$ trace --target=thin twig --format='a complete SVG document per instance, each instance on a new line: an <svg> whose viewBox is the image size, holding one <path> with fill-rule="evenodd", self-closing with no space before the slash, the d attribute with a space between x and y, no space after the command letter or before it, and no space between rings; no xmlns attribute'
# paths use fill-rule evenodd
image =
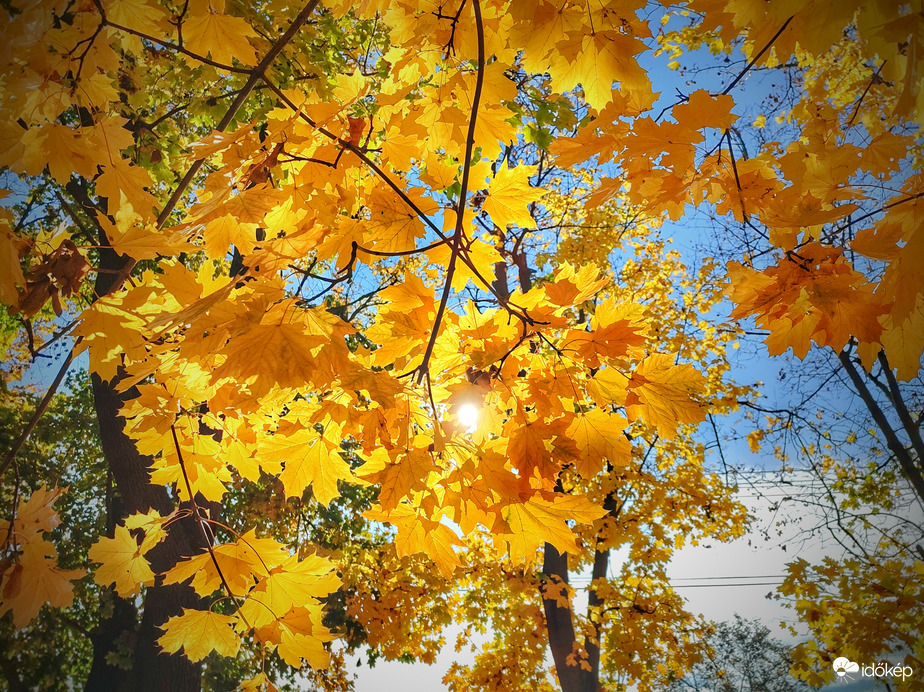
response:
<svg viewBox="0 0 924 692"><path fill-rule="evenodd" d="M205 541L206 546L213 564L226 591L230 598L235 604L242 619L248 628L252 627L241 611L241 606L237 598L231 589L218 563L213 549L212 542L205 528L204 523L207 519L201 515L193 493L180 447L174 424L171 424L171 431L183 476L188 493L193 512L193 518L199 527Z"/></svg>
<svg viewBox="0 0 924 692"><path fill-rule="evenodd" d="M421 363L416 370L418 384L426 377L429 381L428 366L435 344L451 291L453 279L464 233L464 218L466 206L471 165L475 142L475 129L484 79L485 63L485 45L484 30L479 0L473 0L477 37L478 65L467 135L466 146L459 197L456 212L456 223L452 240L452 251L446 274L444 288L424 355Z"/></svg>
<svg viewBox="0 0 924 692"><path fill-rule="evenodd" d="M440 238L447 242L451 240L433 221L384 170L371 159L363 149L346 140L342 139L317 123L297 106L279 87L264 77L264 81L282 103L298 114L299 118L315 128L317 132L335 142L344 149L351 152L373 171L418 217L424 224ZM490 281L484 277L471 259L464 251L460 258L482 285L508 313L527 324L534 323L525 310L511 302L497 292Z"/></svg>
<svg viewBox="0 0 924 692"><path fill-rule="evenodd" d="M728 94L747 73L773 44L779 37L787 27L795 16L790 16L783 24L777 32L749 63L745 67L739 74L721 93L724 95Z"/></svg>
<svg viewBox="0 0 924 692"><path fill-rule="evenodd" d="M857 102L850 118L845 127L845 129L851 127L859 112L861 105L868 93L870 89L886 64L887 60L884 60L873 75L871 77L863 92Z"/></svg>
<svg viewBox="0 0 924 692"><path fill-rule="evenodd" d="M68 353L55 377L39 405L33 413L26 427L14 442L11 448L7 453L0 468L0 476L2 476L13 461L37 425L39 420L50 404L74 357L74 348Z"/></svg>
<svg viewBox="0 0 924 692"><path fill-rule="evenodd" d="M231 122L253 89L261 79L265 70L275 58L292 39L319 3L319 0L310 0L286 31L269 50L257 67L251 71L250 77L233 102L216 128L223 131ZM82 339L78 339L72 347L42 402L33 415L27 427L4 458L0 471L0 477L5 472L35 427L54 395L75 355L75 350ZM158 228L162 228L204 161L199 158L190 168L159 215L157 221ZM130 261L122 276L127 277L134 263ZM118 288L122 282L117 280L110 289L110 293Z"/></svg>
<svg viewBox="0 0 924 692"><path fill-rule="evenodd" d="M897 459L901 467L919 498L924 499L924 478L919 470L915 465L908 451L898 438L881 409L860 375L851 358L850 352L846 349L839 353L839 359L852 382L856 390L885 437L889 448Z"/></svg>
<svg viewBox="0 0 924 692"><path fill-rule="evenodd" d="M264 76L265 71L284 48L294 37L318 4L320 0L310 0L282 36L276 41L256 67L249 71L249 78L232 103L225 115L215 128L219 131L224 131L230 124L256 85ZM157 219L158 228L163 227L182 196L205 161L204 156L193 163L161 211Z"/></svg>

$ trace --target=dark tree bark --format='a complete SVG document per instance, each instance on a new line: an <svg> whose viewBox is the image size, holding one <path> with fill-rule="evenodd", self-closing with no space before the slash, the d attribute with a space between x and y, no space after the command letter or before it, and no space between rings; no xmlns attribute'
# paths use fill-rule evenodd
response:
<svg viewBox="0 0 924 692"><path fill-rule="evenodd" d="M570 602L567 606L561 606L556 599L543 597L543 604L550 647L561 687L563 692L596 692L598 687L596 674L577 665L568 665L567 658L573 653L576 638ZM547 542L544 548L543 572L547 579L547 585L554 586L558 581L568 584L568 574L567 557Z"/></svg>
<svg viewBox="0 0 924 692"><path fill-rule="evenodd" d="M169 655L162 652L155 641L162 633L159 628L171 616L181 614L183 608L200 608L201 598L187 585L164 586L156 584L147 590L140 627L137 636L131 680L131 688L142 692L158 690L182 691L200 689L201 667L178 654ZM94 374L93 387L103 449L127 515L155 509L163 515L173 512L174 504L164 487L150 484L148 470L150 459L139 454L133 442L123 432L124 423L117 414L124 400L114 390L111 384L103 382ZM194 520L183 520L172 525L167 537L147 555L155 572L167 571L182 558L196 554L207 548ZM100 641L100 646L112 647L123 633L112 631L110 641ZM116 689L103 683L98 689Z"/></svg>
<svg viewBox="0 0 924 692"><path fill-rule="evenodd" d="M93 655L90 672L84 687L84 692L128 692L132 690L130 671L108 662L109 653L116 654L121 650L120 642L131 649L135 640L138 614L133 604L126 599L121 598L112 593L113 605L111 617L101 619L90 635L93 651Z"/></svg>
<svg viewBox="0 0 924 692"><path fill-rule="evenodd" d="M200 608L203 600L187 585L155 585L147 589L139 630L134 634L135 618L131 619L132 632L125 631L128 621L123 610L119 619L101 623L94 638L94 664L115 648L122 638L135 636L133 667L127 676L128 688L142 692L168 691L175 692L198 691L201 687L201 665L192 663L182 655L163 653L155 641L162 635L160 628L169 617L181 614L183 608ZM115 390L119 377L108 383L93 374L92 385L102 448L116 486L122 509L126 515L156 510L163 515L171 513L176 506L164 487L150 484L149 477L151 459L139 454L133 442L124 432L124 421L118 411L133 393L118 394ZM147 555L154 571L158 573L168 570L182 558L197 554L206 548L202 534L194 520L188 519L173 524L166 538ZM112 289L120 274L127 269L131 260L117 254L101 241L100 269L95 286L97 296L104 296ZM94 665L85 690L118 690L125 679L111 665Z"/></svg>
<svg viewBox="0 0 924 692"><path fill-rule="evenodd" d="M16 663L13 661L4 657L0 657L0 670L2 670L9 692L27 692L27 689L20 679Z"/></svg>

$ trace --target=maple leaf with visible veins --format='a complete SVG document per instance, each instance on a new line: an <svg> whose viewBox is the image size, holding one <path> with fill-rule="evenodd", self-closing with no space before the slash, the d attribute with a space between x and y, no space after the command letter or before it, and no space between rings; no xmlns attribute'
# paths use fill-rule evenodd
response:
<svg viewBox="0 0 924 692"><path fill-rule="evenodd" d="M482 209L491 216L492 221L502 229L514 224L522 228L535 228L535 222L529 210L529 204L543 197L544 191L529 184L529 177L535 172L533 167L522 165L512 168L506 165L500 169L490 183Z"/></svg>
<svg viewBox="0 0 924 692"><path fill-rule="evenodd" d="M153 584L155 575L136 539L125 526L116 526L113 538L101 537L88 551L88 559L101 564L94 573L94 580L102 586L115 585L116 594L124 598L137 594L142 586Z"/></svg>
<svg viewBox="0 0 924 692"><path fill-rule="evenodd" d="M223 656L235 656L240 648L241 640L233 628L239 621L238 617L224 615L207 610L202 611L184 608L181 615L169 618L161 628L165 633L157 640L161 647L169 653L176 653L182 648L186 656L193 662L200 661L213 651Z"/></svg>

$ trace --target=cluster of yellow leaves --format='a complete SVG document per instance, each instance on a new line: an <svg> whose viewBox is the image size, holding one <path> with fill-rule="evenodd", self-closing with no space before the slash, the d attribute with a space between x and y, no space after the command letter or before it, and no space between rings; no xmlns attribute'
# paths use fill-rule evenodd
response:
<svg viewBox="0 0 924 692"><path fill-rule="evenodd" d="M812 638L797 645L793 652L793 673L815 687L833 682L835 675L830 663L837 657L846 656L852 661L877 662L898 649L905 649L904 664L916 671L924 654L924 635L922 631L921 605L924 600L923 582L924 562L877 556L869 561L852 558L841 560L826 558L821 564L811 565L801 558L790 564L787 577L780 589L809 628ZM908 679L895 678L893 684L900 690L920 690L920 680L914 672Z"/></svg>
<svg viewBox="0 0 924 692"><path fill-rule="evenodd" d="M906 378L916 368L924 339L915 179L888 210L888 222L856 237L856 251L889 264L882 282L872 284L838 252L819 245L823 226L843 220L865 196L851 176L894 172L910 138L879 131L865 148L837 140L844 128L830 105L794 113L804 135L783 147L770 144L752 158L736 161L728 132L737 122L732 96L695 90L663 120L650 114L656 97L636 58L652 35L640 0L601 3L533 1L325 3L332 15L380 20L388 43L346 57L349 68L298 82L282 71L246 72L268 49L267 32L252 7L192 1L179 17L154 0L109 0L79 5L62 20L48 3L17 3L0 57L5 108L0 124L0 167L66 185L75 173L105 209L91 218L105 243L134 260L156 260L156 268L134 275L132 285L93 302L73 330L99 377L140 393L123 408L127 432L153 461L152 483L175 486L181 501L222 500L230 483L278 478L286 497L333 502L344 483L379 485L378 504L366 517L393 525L396 561L426 555L448 580L476 536L491 559L529 566L546 543L578 559L592 531L612 532L603 499L634 456L629 437L657 435L669 447L705 417L707 399L721 390L722 369L704 374L685 361L720 350L714 333L694 345L676 328L651 329L657 311L635 296L658 291L662 301L675 300L654 265L665 259L661 246L624 269L620 294L609 271L615 205L678 220L691 205L707 203L743 222L755 217L788 256L763 272L737 265L730 270L738 315L756 315L773 333L771 348L804 354L811 340L840 348L851 335L888 351ZM181 563L162 576L207 596L222 588L241 608L186 612L167 623L162 646L194 658L238 652L240 634L249 633L295 665L324 663L319 598L338 588L329 561L291 556L283 547L250 533ZM261 79L274 101L240 112L235 131L213 131L188 148L208 165L194 183L195 202L168 219L155 220L160 185L142 162L140 121L110 113L123 103L137 109L145 90L121 86L137 74L182 70L227 86L237 74ZM741 36L760 48L785 24L775 49L782 56L799 47L817 60L856 18L902 87L899 113L920 113L915 38L906 41L903 11L887 1L836 9L827 4L692 1L726 44ZM553 142L549 151L562 170L595 161L610 176L594 182L580 221L606 228L599 237L569 232L550 276L512 292L495 287L496 268L513 259L500 239L535 228L539 210L554 212L563 225L579 215L550 182L535 183L539 168L508 155L524 130L520 72L542 75L543 99L565 103L578 132ZM0 237L0 300L23 313L32 278L67 291L84 278L83 249L62 244L35 258L6 219ZM134 516L91 550L98 580L129 596L157 578L146 556L176 517ZM344 299L342 285L365 268L375 278L394 277L369 323L300 293L306 283ZM666 502L679 526L683 503L648 478L652 513ZM649 560L659 560L684 540L652 527ZM698 502L717 486L691 470L677 480ZM468 290L492 297L495 307L446 302ZM724 133L730 145L701 156L698 146ZM479 410L473 431L455 420L463 406ZM385 620L379 608L369 604L369 622ZM716 519L714 533L734 534ZM229 277L229 254L240 264Z"/></svg>
<svg viewBox="0 0 924 692"><path fill-rule="evenodd" d="M698 28L701 33L715 31L722 42L728 46L743 34L748 42L747 51L753 56L783 27L782 31L773 43L773 49L759 58L758 65L777 65L798 50L814 57L823 57L844 39L843 27L854 26L862 44L864 56L876 56L884 63L883 80L895 84L899 96L896 115L913 118L919 123L924 122L924 86L921 82L921 67L920 56L924 47L921 30L922 16L911 8L888 0L853 0L842 3L833 3L822 0L803 2L792 0L764 5L743 4L733 1L715 3L710 0L692 0L686 5L691 12L702 12L703 22Z"/></svg>
<svg viewBox="0 0 924 692"><path fill-rule="evenodd" d="M162 583L167 585L188 582L199 596L208 599L223 588L238 608L230 616L214 610L224 599L215 600L207 611L185 609L181 615L170 618L163 626L164 634L158 641L167 652L183 651L192 661L199 661L213 651L225 656L234 656L240 648L242 636L251 635L256 642L275 650L291 667L300 668L303 660L315 668L325 668L329 661L323 644L333 638L322 622L322 599L338 589L341 584L333 563L326 557L311 555L300 558L272 538L258 538L252 529L233 542L215 545L197 555L185 558L160 575ZM191 521L188 510L179 510L165 518L155 511L132 515L116 528L113 538L102 537L89 551L89 559L100 564L93 577L102 587L112 584L122 598L137 594L142 586L151 586L157 577L145 555L165 537L169 524L178 521Z"/></svg>
<svg viewBox="0 0 924 692"><path fill-rule="evenodd" d="M479 525L494 532L499 552L527 562L547 540L565 552L576 550L568 519L589 524L603 511L578 495L561 497L553 491L558 472L572 462L587 479L628 460L628 440L622 434L636 420L645 421L669 439L680 425L702 421L702 376L688 365L676 365L674 356L645 353L645 328L638 306L604 303L585 328L563 331L560 344L543 342L545 331L522 330L497 310L446 313L430 365L431 387L428 394L407 385L401 375L414 369L422 360L427 341L419 336L434 320L432 288L410 279L382 310L368 336L383 347L350 351L344 339L353 330L327 311L303 308L268 285L256 293L248 285L198 298L198 291L187 293L188 307L176 306L180 285L198 286L187 271L148 276L121 304L139 306L132 314L137 320L165 303L185 324L166 340L158 317L148 343L167 342L137 351L145 358L129 368L154 378L127 407L128 429L142 452L158 455L152 481L177 484L182 498L187 487L209 500L220 500L234 468L242 477L256 479L261 471L279 476L287 496L300 497L307 488L325 505L338 495L337 481L359 482L342 456L341 439L355 439L356 455L367 461L357 475L380 485L381 509L367 516L395 524L400 555L427 552L448 576L458 563L453 547L459 538L440 518L449 516L466 534ZM564 311L603 286L593 268L576 272L566 265L552 282L511 299L544 322L565 325ZM465 403L478 405L482 412L477 431L471 436L445 415L435 421L428 407L430 394L437 410L451 413ZM207 415L177 417L176 411L193 411L208 401ZM325 397L299 395L308 382ZM200 425L221 432L220 439L200 433ZM121 362L128 366L130 354L122 352ZM611 412L624 407L625 417ZM267 298L278 300L267 310Z"/></svg>
<svg viewBox="0 0 924 692"><path fill-rule="evenodd" d="M23 628L36 617L43 605L60 608L70 606L74 598L72 581L84 577L83 570L66 570L58 568L57 551L47 536L61 521L52 506L65 490L61 488L48 489L43 485L15 507L12 521L0 519L0 540L3 571L0 575L0 616L12 610L14 626Z"/></svg>
<svg viewBox="0 0 924 692"><path fill-rule="evenodd" d="M743 36L757 66L778 64L792 53L805 70L805 93L786 117L800 128L800 135L785 144L770 142L749 158L732 146L729 130L737 122L732 96L697 90L669 109L674 121L644 116L644 111L616 98L579 129L576 138L555 140L550 149L560 166L591 160L619 165L619 175L602 179L587 205L593 207L625 191L631 201L654 214L665 213L678 220L693 205L705 202L743 222L763 224L772 244L788 251L812 254L807 244L821 240L826 227L826 242L850 226L849 217L865 199L876 199L883 180L893 179L902 192L881 204L876 224L859 232L850 247L887 267L877 280L862 280L861 274L871 274L867 266L856 266L856 281L832 286L832 303L851 304L851 319L834 318L816 331L803 302L785 305L789 318L772 320L771 353L779 353L791 345L803 357L814 332L819 343L842 348L846 333L867 346L863 361L869 363L881 347L903 380L918 373L924 340L920 267L923 258L914 232L920 225L920 175L910 175L903 164L915 140L906 125L921 121L924 105L917 55L921 16L907 7L886 1L869 3L785 2L744 7L735 2L693 2L685 11L699 12L697 26L660 38L675 54L681 45L696 47L708 39L728 46ZM729 269L733 301L753 289L748 274L734 265ZM724 138L702 158L698 145L706 144L709 131ZM806 278L805 293L826 291L824 284ZM801 294L795 290L778 295L778 308ZM856 27L857 38L849 37L846 27ZM789 286L797 290L796 275L789 276ZM737 314L755 313L742 305ZM856 131L861 122L869 136Z"/></svg>
<svg viewBox="0 0 924 692"><path fill-rule="evenodd" d="M840 350L845 346L851 334L867 345L880 341L882 329L878 318L884 311L880 298L873 291L874 286L859 272L855 271L839 250L814 243L789 253L777 264L761 272L735 263L729 265L730 295L736 306L732 316L739 317L756 316L758 325L771 332L766 341L771 355L778 355L791 347L796 356L803 359L809 350L811 341Z"/></svg>
<svg viewBox="0 0 924 692"><path fill-rule="evenodd" d="M737 314L751 314L774 333L767 339L772 354L792 346L795 354L805 357L810 339L840 350L850 335L859 343L861 357L868 368L882 349L901 380L911 380L919 371L924 342L924 321L921 267L921 175L905 165L915 146L915 129L924 121L924 89L920 75L921 15L908 6L890 2L807 3L783 2L759 6L692 1L689 10L702 12L695 28L667 34L662 42L675 56L682 45L693 46L709 37L725 46L742 36L757 65L776 66L792 56L804 71L803 91L793 107L776 117L799 128L799 136L784 144L770 141L749 159L722 147L691 173L661 161L656 188L667 192L654 203L678 215L676 192L687 190L691 202L710 201L740 221L758 220L768 231L770 243L790 253L760 272L764 283L785 272L789 293L772 291L774 307L740 303ZM792 260L807 256L806 270L814 264L817 240L828 246L839 267L826 307L818 304L820 294L829 288L820 277L793 271ZM729 267L730 295L735 302L754 298L755 273L735 263ZM856 233L850 215L868 199L875 204L874 210L858 217L865 222ZM873 262L840 254L848 246ZM896 195L883 199L880 191L884 185ZM761 114L756 123L765 127L768 118Z"/></svg>

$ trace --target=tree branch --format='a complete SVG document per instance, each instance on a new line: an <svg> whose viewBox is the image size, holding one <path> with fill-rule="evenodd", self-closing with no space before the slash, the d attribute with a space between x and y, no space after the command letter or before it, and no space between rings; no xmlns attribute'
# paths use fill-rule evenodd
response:
<svg viewBox="0 0 924 692"><path fill-rule="evenodd" d="M471 165L475 142L475 132L478 110L484 81L485 61L485 46L484 29L479 0L473 0L477 38L477 72L468 128L460 191L456 211L456 221L452 243L451 257L447 269L443 291L431 332L422 361L416 370L419 384L428 374L428 364L432 354L451 291L452 284L464 232L464 215L466 207Z"/></svg>
<svg viewBox="0 0 924 692"><path fill-rule="evenodd" d="M849 353L846 349L839 353L839 359L854 385L859 395L864 402L886 439L889 448L898 460L901 467L919 497L924 501L924 479L916 466L907 450L898 438L889 423L885 415L866 385L852 361Z"/></svg>
<svg viewBox="0 0 924 692"><path fill-rule="evenodd" d="M74 357L73 347L67 354L56 375L40 403L34 412L25 428L13 444L11 448L4 457L0 470L1 477L12 463L23 446L35 428L38 422L50 404L68 369Z"/></svg>
<svg viewBox="0 0 924 692"><path fill-rule="evenodd" d="M917 456L918 465L924 464L924 445L919 426L915 424L907 408L903 398L896 378L888 361L884 351L880 351L878 357L887 381L891 399L901 422L910 439Z"/></svg>
<svg viewBox="0 0 924 692"><path fill-rule="evenodd" d="M739 74L721 93L727 95L750 70L779 37L787 27L794 17L790 16L784 23L776 33L745 67Z"/></svg>
<svg viewBox="0 0 924 692"><path fill-rule="evenodd" d="M315 128L317 132L333 141L356 156L376 174L418 217L429 229L445 242L449 242L452 238L444 234L428 215L424 213L399 185L359 147L352 143L342 139L325 128L320 126L309 116L300 110L298 106L275 85L264 76L263 81L282 103L298 114L299 118ZM463 246L460 258L472 273L482 284L487 292L489 292L508 313L527 324L534 324L525 311L512 303L496 291L492 282L485 278L467 254Z"/></svg>
<svg viewBox="0 0 924 692"><path fill-rule="evenodd" d="M285 33L276 41L256 67L249 71L248 79L215 129L223 131L228 127L256 85L264 76L265 71L284 48L294 37L318 4L320 0L310 0L296 17ZM159 214L157 220L158 229L163 227L177 204L206 159L201 157L193 163Z"/></svg>

